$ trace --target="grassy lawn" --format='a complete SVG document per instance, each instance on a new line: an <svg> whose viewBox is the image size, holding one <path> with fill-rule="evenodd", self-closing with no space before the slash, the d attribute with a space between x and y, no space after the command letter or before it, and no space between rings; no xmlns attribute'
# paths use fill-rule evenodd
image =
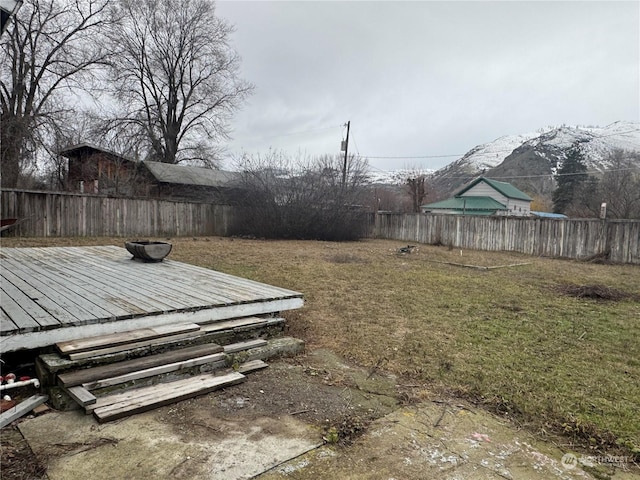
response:
<svg viewBox="0 0 640 480"><path fill-rule="evenodd" d="M543 436L564 432L569 440L611 452L615 444L640 455L640 302L638 296L614 301L603 301L566 295L557 290L564 285L601 285L634 295L640 294L640 267L603 265L529 257L518 254L449 250L445 247L422 246L410 255L397 255L401 242L375 240L347 243L300 241L269 241L211 238L173 239L174 249L171 258L303 292L307 303L303 309L287 314L292 334L305 339L310 349L325 347L358 364L391 372L403 377L398 382L423 385L416 394L433 397L451 392L507 415ZM94 244L123 244L123 239L3 239L3 247ZM488 266L522 263L530 264L491 270L464 268L437 262L452 262Z"/></svg>

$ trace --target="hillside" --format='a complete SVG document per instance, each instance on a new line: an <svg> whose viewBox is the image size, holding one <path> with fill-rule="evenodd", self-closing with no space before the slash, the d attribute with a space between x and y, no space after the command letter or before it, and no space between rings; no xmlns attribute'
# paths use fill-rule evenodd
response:
<svg viewBox="0 0 640 480"><path fill-rule="evenodd" d="M555 187L552 175L564 158L569 147L576 142L581 143L584 149L588 170L592 172L600 172L608 167L606 159L616 148L640 153L640 123L624 122L616 122L606 127L575 127L565 126L543 129L533 133L505 136L473 148L461 158L434 173L433 181L441 196L447 196L475 177L483 173L489 177L503 179L532 195L549 195Z"/></svg>

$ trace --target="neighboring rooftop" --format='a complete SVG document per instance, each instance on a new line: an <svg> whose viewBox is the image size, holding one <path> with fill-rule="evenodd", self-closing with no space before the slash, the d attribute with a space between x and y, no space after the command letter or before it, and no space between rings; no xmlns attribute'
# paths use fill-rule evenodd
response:
<svg viewBox="0 0 640 480"><path fill-rule="evenodd" d="M152 161L141 161L139 162L134 159L105 148L87 142L83 142L63 149L58 152L62 156L72 159L79 158L85 158L93 154L103 153L118 159L136 163L145 167L157 182L164 183L190 185L196 185L210 187L227 187L235 181L239 180L240 173L193 166L178 165Z"/></svg>
<svg viewBox="0 0 640 480"><path fill-rule="evenodd" d="M534 211L530 211L531 215L542 218L568 219L567 215L555 213L546 212Z"/></svg>
<svg viewBox="0 0 640 480"><path fill-rule="evenodd" d="M455 197L429 204L420 206L424 210L456 210L470 214L476 214L487 215L495 213L498 210L508 210L505 205L490 197L480 196L471 196L467 197Z"/></svg>
<svg viewBox="0 0 640 480"><path fill-rule="evenodd" d="M509 183L490 179L481 176L477 178L456 193L456 197L461 195L472 188L479 183L483 182L487 184L503 195L508 198L528 201L532 201L532 198Z"/></svg>
<svg viewBox="0 0 640 480"><path fill-rule="evenodd" d="M146 161L141 162L147 169L156 181L163 183L206 186L213 187L224 187L229 185L240 178L240 173L236 172L232 172L199 167L178 165L158 162Z"/></svg>
<svg viewBox="0 0 640 480"><path fill-rule="evenodd" d="M59 154L67 158L74 158L85 157L94 153L103 153L122 159L133 162L137 161L132 158L102 147L87 142L83 142L78 144L67 147L58 151Z"/></svg>

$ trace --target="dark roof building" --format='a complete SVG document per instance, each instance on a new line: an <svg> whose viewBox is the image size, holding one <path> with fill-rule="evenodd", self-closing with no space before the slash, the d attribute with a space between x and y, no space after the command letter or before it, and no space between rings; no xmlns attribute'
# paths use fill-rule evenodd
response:
<svg viewBox="0 0 640 480"><path fill-rule="evenodd" d="M187 166L148 161L139 161L104 148L88 143L83 143L60 150L59 154L69 159L67 188L72 191L78 191L85 193L137 196L149 196L176 200L227 203L242 192L239 187L241 174L237 172L232 172L192 166Z"/></svg>

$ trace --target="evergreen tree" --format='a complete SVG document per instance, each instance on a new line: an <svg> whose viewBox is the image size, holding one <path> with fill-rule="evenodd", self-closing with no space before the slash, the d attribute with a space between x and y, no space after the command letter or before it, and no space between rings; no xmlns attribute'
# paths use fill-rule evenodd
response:
<svg viewBox="0 0 640 480"><path fill-rule="evenodd" d="M586 173L587 169L585 162L585 157L579 143L574 143L568 152L566 157L556 175L556 179L557 187L552 196L554 213L565 213L574 201L588 177Z"/></svg>

